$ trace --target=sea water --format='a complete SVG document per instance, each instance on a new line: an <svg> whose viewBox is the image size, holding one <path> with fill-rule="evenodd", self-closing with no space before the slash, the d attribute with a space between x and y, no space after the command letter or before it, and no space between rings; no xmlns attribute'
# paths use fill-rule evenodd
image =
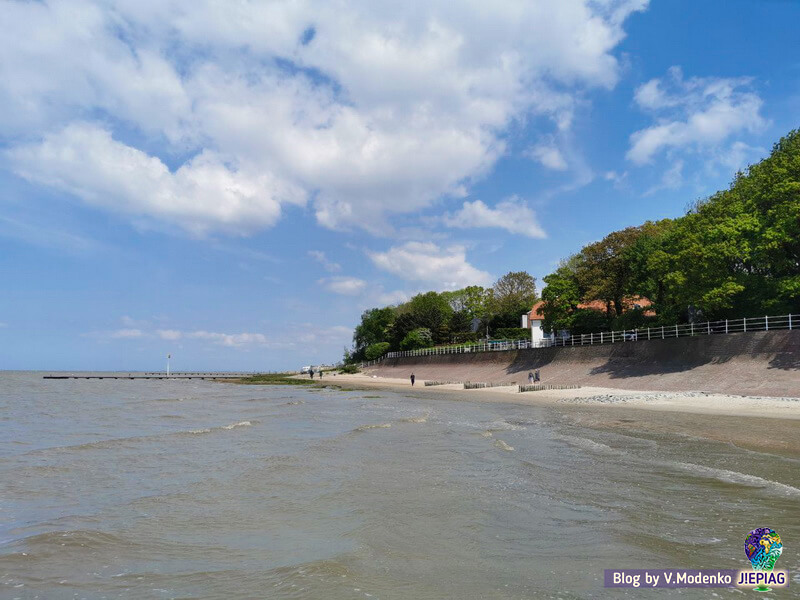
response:
<svg viewBox="0 0 800 600"><path fill-rule="evenodd" d="M423 394L237 385L205 381L43 380L41 373L0 373L0 598L265 598L384 599L511 598L738 597L738 590L618 590L602 588L605 568L746 568L743 542L749 530L764 525L779 531L786 549L778 565L795 577L781 597L800 597L800 461L687 437L599 431L575 426L556 408L473 402Z"/></svg>

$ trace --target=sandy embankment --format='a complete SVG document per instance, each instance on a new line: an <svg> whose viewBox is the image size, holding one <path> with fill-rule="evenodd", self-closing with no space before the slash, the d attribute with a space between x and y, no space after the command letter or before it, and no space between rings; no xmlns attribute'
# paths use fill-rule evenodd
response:
<svg viewBox="0 0 800 600"><path fill-rule="evenodd" d="M669 392L637 391L595 387L560 390L548 390L519 393L516 385L465 391L460 384L425 386L423 380L418 380L413 388L406 379L376 377L359 374L331 376L328 382L363 389L392 391L423 398L518 404L551 408L570 421L584 426L602 429L619 429L685 435L725 442L749 449L800 457L800 399L730 395L699 392Z"/></svg>

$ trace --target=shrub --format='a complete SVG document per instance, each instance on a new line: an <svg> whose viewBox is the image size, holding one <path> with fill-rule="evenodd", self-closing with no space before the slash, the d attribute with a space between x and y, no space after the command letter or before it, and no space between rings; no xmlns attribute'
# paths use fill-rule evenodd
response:
<svg viewBox="0 0 800 600"><path fill-rule="evenodd" d="M430 329L424 328L417 328L408 333L402 341L399 347L403 350L412 350L431 347L433 343L432 335Z"/></svg>
<svg viewBox="0 0 800 600"><path fill-rule="evenodd" d="M366 348L365 353L365 358L370 361L375 360L381 357L389 351L390 345L388 342L381 342L370 345Z"/></svg>
<svg viewBox="0 0 800 600"><path fill-rule="evenodd" d="M347 364L340 368L340 373L345 374L357 374L360 370L358 366L354 364Z"/></svg>

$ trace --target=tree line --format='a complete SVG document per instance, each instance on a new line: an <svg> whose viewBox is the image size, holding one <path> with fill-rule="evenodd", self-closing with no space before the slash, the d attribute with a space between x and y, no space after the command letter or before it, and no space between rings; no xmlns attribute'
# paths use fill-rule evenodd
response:
<svg viewBox="0 0 800 600"><path fill-rule="evenodd" d="M569 331L573 334L691 322L800 312L800 130L794 130L775 144L769 157L736 174L729 188L692 203L683 217L654 221L612 232L561 262L556 270L544 278L541 312L545 332ZM499 279L492 288L473 286L450 292L426 292L398 306L366 310L355 330L353 349L345 352L348 360L376 359L391 350L407 350L449 343L462 343L484 337L521 337L527 335L519 326L521 315L529 311L537 300L535 279L525 272L511 272Z"/></svg>
<svg viewBox="0 0 800 600"><path fill-rule="evenodd" d="M567 330L575 334L609 329L628 329L637 327L790 313L800 311L800 130L794 130L779 141L767 158L736 174L729 188L693 203L682 217L646 223L611 233L562 262L557 270L543 279L546 285L542 293L545 331ZM628 310L631 298L643 298L653 302L648 310ZM606 310L600 311L578 307L590 301L600 301Z"/></svg>
<svg viewBox="0 0 800 600"><path fill-rule="evenodd" d="M451 343L465 343L489 336L522 338L528 335L526 331L519 328L521 315L529 310L537 299L535 278L526 272L508 272L490 288L470 286L454 291L420 293L404 303L395 306L369 309L362 314L353 336L353 349L345 351L345 361L372 360L390 351L416 349Z"/></svg>

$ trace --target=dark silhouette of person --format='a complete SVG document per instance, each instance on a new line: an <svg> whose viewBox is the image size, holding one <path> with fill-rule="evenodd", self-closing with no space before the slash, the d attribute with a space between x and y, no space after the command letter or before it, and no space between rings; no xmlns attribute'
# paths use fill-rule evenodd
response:
<svg viewBox="0 0 800 600"><path fill-rule="evenodd" d="M414 386L415 382L415 375L413 372L410 376L411 385Z"/></svg>
<svg viewBox="0 0 800 600"><path fill-rule="evenodd" d="M533 372L529 372L528 377L529 384L535 383L534 382L534 376Z"/></svg>
<svg viewBox="0 0 800 600"><path fill-rule="evenodd" d="M314 370L312 369L309 370L310 378L313 379L314 377Z"/></svg>
<svg viewBox="0 0 800 600"><path fill-rule="evenodd" d="M537 369L535 372L534 376L534 380L535 382L539 382L540 380L540 371Z"/></svg>
<svg viewBox="0 0 800 600"><path fill-rule="evenodd" d="M321 379L322 379L323 375L323 372L321 368L318 374L318 378Z"/></svg>

